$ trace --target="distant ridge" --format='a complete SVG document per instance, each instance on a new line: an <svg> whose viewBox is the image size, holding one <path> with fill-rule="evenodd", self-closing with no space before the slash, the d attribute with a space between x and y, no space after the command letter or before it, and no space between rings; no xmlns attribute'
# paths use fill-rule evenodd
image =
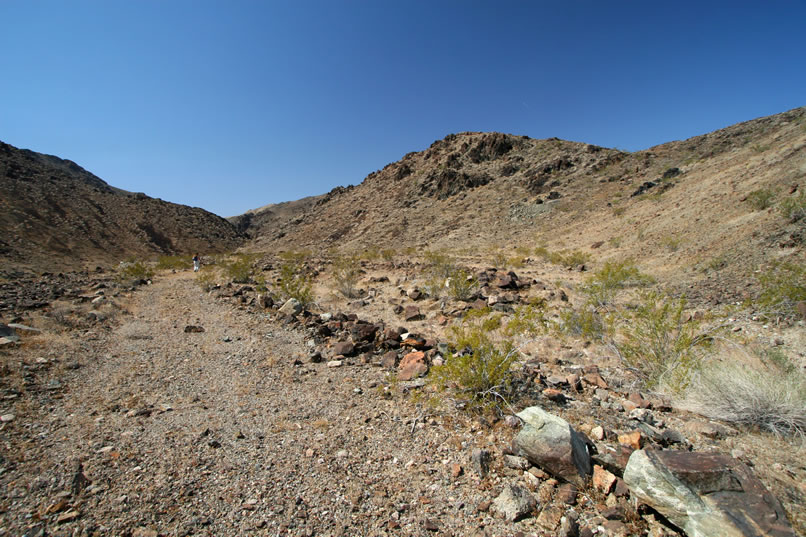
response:
<svg viewBox="0 0 806 537"><path fill-rule="evenodd" d="M6 271L18 268L33 268L41 270L58 270L95 264L113 263L128 258L149 258L162 254L231 250L242 244L243 238L229 222L202 209L189 207L152 198L142 193L132 193L112 187L74 162L53 156L16 148L0 141L0 233L0 258Z"/></svg>

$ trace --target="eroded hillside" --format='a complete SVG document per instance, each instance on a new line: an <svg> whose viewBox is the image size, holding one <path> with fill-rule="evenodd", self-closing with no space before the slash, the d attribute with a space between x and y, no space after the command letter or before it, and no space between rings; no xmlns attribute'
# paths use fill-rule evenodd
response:
<svg viewBox="0 0 806 537"><path fill-rule="evenodd" d="M242 237L229 222L207 211L152 198L142 193L132 193L114 188L73 162L56 157L19 149L0 142L0 234L0 257L5 271L10 274L14 270L56 270L117 262L131 257L148 258L163 254L232 250L242 243Z"/></svg>

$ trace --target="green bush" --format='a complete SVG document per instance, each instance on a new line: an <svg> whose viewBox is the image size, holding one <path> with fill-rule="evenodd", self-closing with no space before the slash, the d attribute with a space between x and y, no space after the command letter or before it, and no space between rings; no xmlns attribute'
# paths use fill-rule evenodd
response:
<svg viewBox="0 0 806 537"><path fill-rule="evenodd" d="M546 303L545 299L537 299L528 304L517 307L512 315L504 325L503 334L508 337L527 336L533 338L545 333L550 326L550 322L546 315Z"/></svg>
<svg viewBox="0 0 806 537"><path fill-rule="evenodd" d="M687 387L692 376L699 366L703 353L709 350L713 342L713 333L705 330L702 321L687 318L684 314L686 303L685 298L675 299L655 291L642 292L639 303L633 308L625 310L617 319L615 330L609 342L625 365L639 376L648 388L660 388L678 392Z"/></svg>
<svg viewBox="0 0 806 537"><path fill-rule="evenodd" d="M501 317L497 315L489 316L489 310L484 311L467 315L461 324L451 327L452 347L457 350L448 354L443 365L435 366L431 372L430 379L439 387L453 389L458 398L474 406L493 404L505 394L511 377L510 368L519 354L510 340L497 337L497 332L501 325Z"/></svg>
<svg viewBox="0 0 806 537"><path fill-rule="evenodd" d="M216 286L215 276L212 271L207 271L197 272L196 280L197 284L201 287L203 291L208 292L212 290Z"/></svg>
<svg viewBox="0 0 806 537"><path fill-rule="evenodd" d="M189 268L192 266L192 257L187 255L184 256L178 255L173 256L161 256L158 260L156 266L156 270L181 270Z"/></svg>
<svg viewBox="0 0 806 537"><path fill-rule="evenodd" d="M459 268L454 271L446 280L448 284L447 288L449 296L455 300L466 301L470 300L476 293L478 289L478 281L467 269Z"/></svg>
<svg viewBox="0 0 806 537"><path fill-rule="evenodd" d="M751 192L747 195L746 200L754 210L759 211L766 209L772 206L775 195L770 189L759 189Z"/></svg>
<svg viewBox="0 0 806 537"><path fill-rule="evenodd" d="M800 192L798 196L791 196L783 200L779 205L781 213L789 221L794 223L806 217L806 192Z"/></svg>
<svg viewBox="0 0 806 537"><path fill-rule="evenodd" d="M308 252L284 252L280 256L283 261L280 266L280 272L278 284L280 292L283 298L287 300L293 298L299 301L304 308L313 303L313 294L312 285L313 279L309 273L306 266L306 261L308 256Z"/></svg>
<svg viewBox="0 0 806 537"><path fill-rule="evenodd" d="M607 317L589 307L579 310L571 308L563 310L560 314L560 319L557 328L561 334L582 338L589 341L603 342L608 334L610 328Z"/></svg>
<svg viewBox="0 0 806 537"><path fill-rule="evenodd" d="M234 283L246 284L251 282L254 271L254 263L257 256L253 254L239 254L224 264L224 270L227 277Z"/></svg>
<svg viewBox="0 0 806 537"><path fill-rule="evenodd" d="M154 269L141 261L137 261L135 262L129 262L121 263L117 276L118 280L128 282L134 280L151 280L154 276Z"/></svg>
<svg viewBox="0 0 806 537"><path fill-rule="evenodd" d="M334 258L332 265L333 267L333 279L337 291L347 298L353 298L357 296L357 289L356 287L361 275L361 267L360 260L357 256L351 255L342 255Z"/></svg>
<svg viewBox="0 0 806 537"><path fill-rule="evenodd" d="M562 250L559 252L551 252L544 246L539 246L535 248L535 255L553 264L562 265L570 268L585 264L590 261L591 257L588 253L575 250L573 251Z"/></svg>
<svg viewBox="0 0 806 537"><path fill-rule="evenodd" d="M581 290L589 303L597 307L606 307L612 304L618 291L625 288L651 285L655 282L654 278L641 272L631 259L614 262L606 262L604 266L588 278Z"/></svg>
<svg viewBox="0 0 806 537"><path fill-rule="evenodd" d="M769 318L781 317L788 318L793 318L798 315L797 306L798 302L806 301L806 267L803 263L787 262L779 262L773 264L768 270L760 274L758 278L762 290L757 302L762 314Z"/></svg>

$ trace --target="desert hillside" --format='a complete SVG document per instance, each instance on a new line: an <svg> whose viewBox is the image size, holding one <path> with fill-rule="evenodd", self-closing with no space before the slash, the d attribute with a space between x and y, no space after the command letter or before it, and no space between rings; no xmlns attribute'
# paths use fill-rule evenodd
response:
<svg viewBox="0 0 806 537"><path fill-rule="evenodd" d="M747 283L748 273L761 263L802 252L805 234L803 224L790 222L771 206L803 193L806 163L806 108L799 108L778 115L756 119L687 140L672 142L633 153L556 139L539 140L499 133L465 133L450 135L433 143L427 150L407 154L400 160L372 173L356 186L338 188L263 227L258 219L245 231L255 238L247 248L259 252L299 249L356 251L374 247L426 250L469 248L475 252L544 246L552 250L582 250L601 260L633 258L652 273L682 287L695 284L697 291L718 301L731 286L733 296ZM716 272L731 285L714 285ZM770 197L758 203L758 195Z"/></svg>
<svg viewBox="0 0 806 537"><path fill-rule="evenodd" d="M229 222L200 208L193 208L152 198L142 193L133 193L114 188L73 162L57 157L19 149L0 141L0 189L4 193L0 199L0 257L5 273L15 269L56 270L99 264L113 264L129 258L153 258L157 256L196 251L208 252L232 250L242 243L242 238Z"/></svg>

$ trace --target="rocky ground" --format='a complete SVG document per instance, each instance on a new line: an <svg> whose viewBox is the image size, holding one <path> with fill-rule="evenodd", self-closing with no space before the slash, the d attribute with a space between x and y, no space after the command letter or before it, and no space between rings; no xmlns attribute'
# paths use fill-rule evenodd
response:
<svg viewBox="0 0 806 537"><path fill-rule="evenodd" d="M204 293L191 272L160 273L151 285L121 287L101 277L73 281L86 287L42 315L28 313L14 319L7 310L3 322L17 324L18 341L1 345L0 535L489 535L677 535L677 529L645 507L636 510L636 495L624 481L627 458L638 447L682 453L727 454L727 460L749 465L784 506L795 529L804 530L806 468L802 444L760 433L748 433L671 408L668 401L637 392L622 371L580 348L547 341L518 365L513 413L535 404L568 423L593 455L588 464L594 478L581 480L548 462L538 466L519 456L521 421L507 415L481 417L460 412L416 377L408 382L399 368L403 357L421 352L430 362L439 358L442 318L451 313L434 302L407 295L407 270L382 267L364 274L374 296L338 306L333 298L320 300L321 313L284 316L261 300L250 286L226 286ZM560 290L521 276L508 294L535 293L562 300ZM782 517L774 535L793 535ZM413 305L422 313L405 320ZM398 325L413 334L401 339Z"/></svg>

